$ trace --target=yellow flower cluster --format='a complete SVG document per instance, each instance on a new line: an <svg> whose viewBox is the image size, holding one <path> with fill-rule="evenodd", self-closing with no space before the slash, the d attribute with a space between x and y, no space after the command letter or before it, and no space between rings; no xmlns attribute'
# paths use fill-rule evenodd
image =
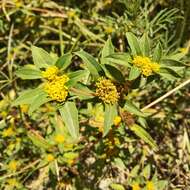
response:
<svg viewBox="0 0 190 190"><path fill-rule="evenodd" d="M44 88L45 90L48 94L52 100L55 100L59 102L65 101L66 98L68 94L68 90L65 84L69 79L67 75L57 76L59 75L57 75L59 71L57 67L56 66L52 66L48 68L44 71L42 73L43 77L47 79L49 81L45 83Z"/></svg>
<svg viewBox="0 0 190 190"><path fill-rule="evenodd" d="M119 92L118 94L116 86L110 81L112 80L106 79L102 77L103 78L98 79L98 81L96 83L96 94L95 92L96 96L97 96L104 102L109 104L113 104L117 102L118 102L119 96Z"/></svg>
<svg viewBox="0 0 190 190"><path fill-rule="evenodd" d="M55 66L51 66L49 67L44 71L42 71L42 76L47 79L50 80L54 80L57 75L59 71L57 67Z"/></svg>
<svg viewBox="0 0 190 190"><path fill-rule="evenodd" d="M147 77L153 74L153 72L158 72L160 68L160 65L158 63L154 62L153 63L149 57L137 56L135 56L132 62L132 63L140 69L143 75Z"/></svg>
<svg viewBox="0 0 190 190"><path fill-rule="evenodd" d="M45 90L48 94L52 100L57 100L55 101L61 102L65 101L66 98L68 94L68 89L65 85L65 84L68 80L69 78L65 75L61 76L57 76L53 79L55 80L49 81L46 83L45 84L44 88Z"/></svg>

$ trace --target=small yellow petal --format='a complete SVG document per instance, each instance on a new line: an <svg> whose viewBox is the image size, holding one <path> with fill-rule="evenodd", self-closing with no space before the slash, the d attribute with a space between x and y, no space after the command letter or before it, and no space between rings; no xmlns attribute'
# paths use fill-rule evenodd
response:
<svg viewBox="0 0 190 190"><path fill-rule="evenodd" d="M121 117L120 116L116 116L114 119L114 125L117 126L121 123Z"/></svg>
<svg viewBox="0 0 190 190"><path fill-rule="evenodd" d="M60 144L64 142L65 140L64 136L60 134L58 134L54 137L54 141L58 144Z"/></svg>

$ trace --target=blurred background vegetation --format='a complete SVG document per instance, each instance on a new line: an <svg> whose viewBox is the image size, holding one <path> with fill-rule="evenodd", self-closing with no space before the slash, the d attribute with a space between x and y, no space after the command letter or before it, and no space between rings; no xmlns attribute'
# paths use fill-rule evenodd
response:
<svg viewBox="0 0 190 190"><path fill-rule="evenodd" d="M166 52L174 51L178 52L182 51L186 51L187 55L184 60L187 67L182 79L173 81L163 81L159 84L155 82L132 92L128 97L133 98L139 102L142 107L146 105L181 83L184 79L190 77L188 46L190 46L190 1L182 0L63 0L52 1L50 0L0 0L0 132L0 187L3 188L6 182L7 188L11 188L11 184L5 180L9 179L10 171L6 171L4 166L12 160L19 160L20 167L18 167L18 179L19 183L23 184L22 189L35 189L39 188L44 189L50 188L65 189L70 186L73 177L77 178L76 183L77 189L101 189L101 182L111 178L115 179L115 183L120 183L124 184L126 188L130 189L128 182L130 178L150 180L155 175L161 180L167 181L168 186L164 189L179 190L186 190L190 189L190 146L189 138L190 132L190 89L188 86L174 94L149 110L152 114L152 118L148 120L149 132L156 141L159 147L159 151L154 153L142 142L134 138L130 139L127 143L128 154L125 155L125 168L119 159L113 164L107 163L106 167L102 168L102 163L98 163L99 169L94 166L81 165L81 170L76 172L74 167L67 171L62 168L64 183L60 182L56 183L54 177L50 176L49 180L45 179L43 170L34 168L37 161L41 155L38 149L32 143L26 135L27 127L29 125L36 129L41 131L48 130L48 117L45 113L53 108L48 105L42 109L31 118L26 114L27 107L21 107L19 108L11 107L11 103L15 98L19 92L35 84L28 81L23 81L17 78L14 71L25 64L32 64L31 51L30 52L31 45L35 45L44 48L54 56L59 56L66 52L79 50L82 48L93 55L97 55L107 39L110 36L117 51L125 51L129 48L124 34L129 31L139 36L147 32L155 45L160 41ZM100 169L104 174L102 179L86 179L85 172L90 171L96 176ZM81 63L78 59L74 59L72 65L73 69L78 68ZM14 126L15 130L11 132L6 130L8 126ZM26 166L31 166L28 170ZM38 84L38 80L34 83ZM147 175L145 171L149 171Z"/></svg>

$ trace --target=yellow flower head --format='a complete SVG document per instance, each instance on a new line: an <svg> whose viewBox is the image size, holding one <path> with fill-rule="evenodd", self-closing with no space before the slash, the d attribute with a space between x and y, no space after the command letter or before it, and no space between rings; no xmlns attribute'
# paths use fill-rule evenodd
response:
<svg viewBox="0 0 190 190"><path fill-rule="evenodd" d="M14 135L15 134L15 130L14 132L13 127L9 127L8 129L4 129L2 132L2 136L5 137L9 137Z"/></svg>
<svg viewBox="0 0 190 190"><path fill-rule="evenodd" d="M136 183L132 185L132 190L140 190L140 186Z"/></svg>
<svg viewBox="0 0 190 190"><path fill-rule="evenodd" d="M120 116L116 116L114 119L114 125L117 126L121 123L121 117Z"/></svg>
<svg viewBox="0 0 190 190"><path fill-rule="evenodd" d="M151 181L148 181L146 185L147 190L155 190L154 185L155 184Z"/></svg>
<svg viewBox="0 0 190 190"><path fill-rule="evenodd" d="M118 137L114 137L114 144L117 146L121 145L120 141Z"/></svg>
<svg viewBox="0 0 190 190"><path fill-rule="evenodd" d="M70 18L74 18L76 15L76 11L74 10L70 10L67 12L67 16Z"/></svg>
<svg viewBox="0 0 190 190"><path fill-rule="evenodd" d="M54 141L58 144L60 144L64 142L65 140L64 136L60 134L58 134L54 137Z"/></svg>
<svg viewBox="0 0 190 190"><path fill-rule="evenodd" d="M9 178L11 179L7 179L6 182L10 187L18 187L19 186L19 182L14 178Z"/></svg>
<svg viewBox="0 0 190 190"><path fill-rule="evenodd" d="M16 171L19 165L19 162L15 160L12 160L12 162L11 160L7 166L7 169L12 171Z"/></svg>
<svg viewBox="0 0 190 190"><path fill-rule="evenodd" d="M110 34L114 32L114 28L110 26L109 27L105 27L105 32L108 34Z"/></svg>
<svg viewBox="0 0 190 190"><path fill-rule="evenodd" d="M97 96L104 102L109 104L113 104L117 102L118 102L119 97L119 93L117 91L116 86L110 81L112 80L106 79L102 77L102 78L99 79L97 83L96 81L96 96Z"/></svg>
<svg viewBox="0 0 190 190"><path fill-rule="evenodd" d="M154 62L153 63L149 57L139 56L135 56L132 62L134 65L140 69L143 75L147 77L153 74L153 72L158 72L160 68L160 65L158 63Z"/></svg>
<svg viewBox="0 0 190 190"><path fill-rule="evenodd" d="M47 154L45 159L46 159L47 162L51 162L55 160L55 157L51 154Z"/></svg>
<svg viewBox="0 0 190 190"><path fill-rule="evenodd" d="M48 94L52 100L57 100L55 101L61 102L65 101L66 98L68 94L68 90L66 86L65 87L65 83L70 79L66 76L68 75L65 75L61 76L57 76L53 79L55 80L49 81L46 83L45 84L44 88L45 90Z"/></svg>
<svg viewBox="0 0 190 190"><path fill-rule="evenodd" d="M57 75L59 71L57 67L55 66L51 66L49 67L44 71L42 71L42 76L47 79L49 80L53 80Z"/></svg>
<svg viewBox="0 0 190 190"><path fill-rule="evenodd" d="M188 46L187 48L181 48L179 49L181 53L186 54L187 54L189 50Z"/></svg>
<svg viewBox="0 0 190 190"><path fill-rule="evenodd" d="M27 104L24 104L20 105L21 112L23 113L27 113L29 108L29 105Z"/></svg>

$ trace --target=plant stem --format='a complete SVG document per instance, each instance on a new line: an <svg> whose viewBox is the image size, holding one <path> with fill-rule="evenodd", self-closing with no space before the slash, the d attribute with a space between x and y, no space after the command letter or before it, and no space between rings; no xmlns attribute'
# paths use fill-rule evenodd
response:
<svg viewBox="0 0 190 190"><path fill-rule="evenodd" d="M160 102L169 96L173 93L185 86L189 84L190 83L190 79L189 79L185 81L178 86L168 92L159 98L149 104L140 110L143 111L151 107Z"/></svg>

